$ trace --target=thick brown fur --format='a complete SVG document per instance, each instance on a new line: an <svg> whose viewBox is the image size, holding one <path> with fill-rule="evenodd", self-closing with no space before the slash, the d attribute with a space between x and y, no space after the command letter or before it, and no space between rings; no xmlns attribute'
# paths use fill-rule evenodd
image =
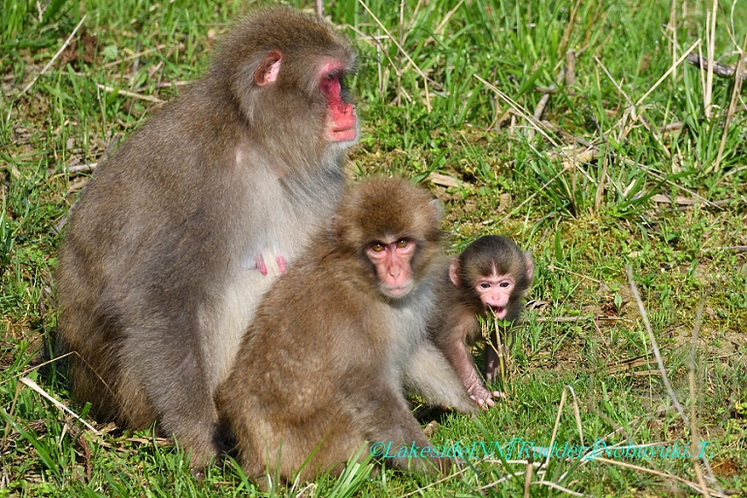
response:
<svg viewBox="0 0 747 498"><path fill-rule="evenodd" d="M216 387L228 374L243 333L261 297L283 268L281 257L291 261L301 252L320 221L329 219L344 189L344 154L355 138L356 117L342 84L342 76L352 70L354 54L348 42L329 25L289 9L277 8L254 13L227 34L209 72L182 96L162 110L129 139L95 173L71 213L71 224L61 253L57 281L60 306L59 337L62 350L74 351L71 364L72 388L79 403L91 402L96 419L116 421L122 428L141 429L157 421L160 434L175 436L192 455L194 466L199 468L220 450L215 435L217 413L212 399ZM351 123L346 141L330 140L330 119L344 114Z"/></svg>
<svg viewBox="0 0 747 498"><path fill-rule="evenodd" d="M403 180L376 179L363 182L345 195L331 228L314 239L308 250L266 295L247 331L231 375L219 390L218 399L222 422L234 434L245 473L268 488L267 474L273 482L290 482L312 452L317 451L300 473L302 480L309 480L325 470L339 471L342 464L367 442L391 442L395 452L403 444L429 448L429 443L410 410L403 393L406 388L423 395L430 403L452 406L466 412L475 408L455 373L428 338L424 322L432 310L433 262L439 257L442 234L438 227L442 209L427 193ZM410 292L397 300L381 293L376 271L365 250L379 240L399 240L403 237L417 244L411 265L415 285ZM401 468L444 468L448 463L438 458L393 458L385 461Z"/></svg>
<svg viewBox="0 0 747 498"><path fill-rule="evenodd" d="M523 251L509 238L501 236L483 236L467 246L459 256L450 262L444 260L436 289L436 311L429 324L429 331L434 342L447 358L462 380L471 397L482 406L485 401L492 405L491 397L503 394L496 392L488 392L478 374L468 346L476 342L481 335L481 328L477 317L486 317L490 312L475 289L475 284L480 279L494 274L513 277L515 284L507 305L505 320L512 323L518 320L523 306L523 296L530 285L533 272L531 256ZM485 346L485 357L486 379L491 382L496 379L496 373L499 367L497 351L497 338L494 331L490 343ZM452 271L456 269L456 275L450 275L450 263Z"/></svg>

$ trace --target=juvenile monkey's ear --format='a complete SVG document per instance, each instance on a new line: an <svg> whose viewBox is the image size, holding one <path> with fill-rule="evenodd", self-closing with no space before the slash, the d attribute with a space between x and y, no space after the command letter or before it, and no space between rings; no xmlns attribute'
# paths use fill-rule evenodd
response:
<svg viewBox="0 0 747 498"><path fill-rule="evenodd" d="M534 268L533 264L533 260L531 252L524 252L524 256L526 268L526 275L527 279L531 282L533 277Z"/></svg>
<svg viewBox="0 0 747 498"><path fill-rule="evenodd" d="M267 53L254 72L254 82L259 86L264 86L276 81L281 64L282 58L282 54L278 49L273 49Z"/></svg>
<svg viewBox="0 0 747 498"><path fill-rule="evenodd" d="M451 281L456 287L460 287L460 279L459 275L460 269L459 258L452 258L451 262L449 266L449 276Z"/></svg>

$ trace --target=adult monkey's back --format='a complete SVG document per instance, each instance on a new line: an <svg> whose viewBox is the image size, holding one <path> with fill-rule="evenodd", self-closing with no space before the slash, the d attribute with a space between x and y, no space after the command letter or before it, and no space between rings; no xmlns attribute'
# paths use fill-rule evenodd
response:
<svg viewBox="0 0 747 498"><path fill-rule="evenodd" d="M288 9L271 9L250 16L226 36L209 72L187 92L161 111L120 147L94 176L76 204L62 251L57 278L60 307L59 336L63 348L78 353L71 356L72 387L79 402L92 402L94 416L134 429L146 427L157 420L160 433L174 436L192 455L193 468L199 470L219 448L215 436L214 390L229 371L242 334L254 313L255 305L288 261L297 256L319 222L330 218L344 187L343 163L345 153L358 134L356 113L344 87L343 77L352 70L354 54L348 42L330 26Z"/></svg>

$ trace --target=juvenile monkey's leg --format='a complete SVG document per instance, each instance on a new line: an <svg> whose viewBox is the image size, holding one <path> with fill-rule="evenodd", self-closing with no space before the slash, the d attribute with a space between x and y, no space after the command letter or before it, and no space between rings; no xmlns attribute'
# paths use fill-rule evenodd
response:
<svg viewBox="0 0 747 498"><path fill-rule="evenodd" d="M462 340L457 343L452 345L449 359L463 383L471 399L483 409L494 406L494 398L501 398L505 397L505 393L498 391L489 391L486 387L476 368L471 354ZM491 349L490 344L485 347Z"/></svg>
<svg viewBox="0 0 747 498"><path fill-rule="evenodd" d="M501 376L501 363L502 361L505 369L506 359L507 361L507 350L506 345L502 343L499 345L497 338L497 332L493 331L490 342L485 345L485 351L484 355L485 359L485 380L490 383L497 381Z"/></svg>
<svg viewBox="0 0 747 498"><path fill-rule="evenodd" d="M493 398L505 397L504 393L497 391L488 391L479 375L467 346L463 339L465 333L455 333L446 341L442 336L439 345L440 351L444 353L449 363L462 383L470 398L483 409L494 406Z"/></svg>

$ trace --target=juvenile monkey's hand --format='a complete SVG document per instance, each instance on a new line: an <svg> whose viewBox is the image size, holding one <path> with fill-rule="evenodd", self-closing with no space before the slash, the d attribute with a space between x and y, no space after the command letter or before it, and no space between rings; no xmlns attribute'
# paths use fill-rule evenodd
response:
<svg viewBox="0 0 747 498"><path fill-rule="evenodd" d="M505 398L506 394L500 391L488 391L483 385L473 385L468 391L470 398L484 410L494 406L495 404L494 399L501 398Z"/></svg>

